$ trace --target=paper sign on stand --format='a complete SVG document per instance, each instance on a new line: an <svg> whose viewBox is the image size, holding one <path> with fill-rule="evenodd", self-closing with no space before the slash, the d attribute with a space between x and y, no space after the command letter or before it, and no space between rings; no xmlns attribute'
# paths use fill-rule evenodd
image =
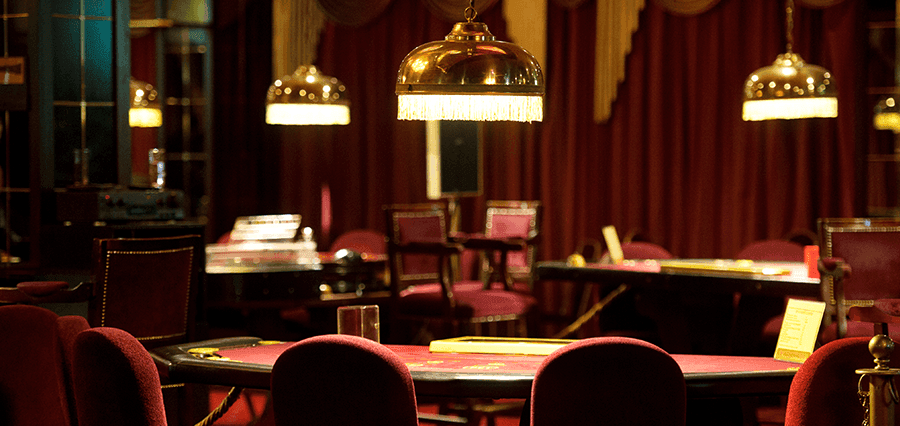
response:
<svg viewBox="0 0 900 426"><path fill-rule="evenodd" d="M818 301L795 299L789 299L786 308L784 318L776 346L774 358L778 360L801 363L813 353L818 336L819 330L826 306L824 302Z"/></svg>
<svg viewBox="0 0 900 426"><path fill-rule="evenodd" d="M603 228L602 231L606 245L607 246L610 258L614 264L622 264L624 260L624 254L615 227L610 225Z"/></svg>

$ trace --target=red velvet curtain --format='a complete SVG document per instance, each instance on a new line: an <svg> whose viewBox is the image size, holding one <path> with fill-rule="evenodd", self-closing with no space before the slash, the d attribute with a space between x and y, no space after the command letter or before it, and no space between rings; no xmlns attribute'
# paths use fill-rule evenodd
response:
<svg viewBox="0 0 900 426"><path fill-rule="evenodd" d="M549 3L546 111L543 123L484 123L484 195L461 200L463 232L482 228L485 199L539 199L545 204L540 259L562 259L590 238L601 239L601 227L614 224L622 235L637 228L679 257L730 257L751 240L782 237L796 228L814 229L817 217L862 215L865 203L863 153L871 113L865 97L865 2L848 0L826 9L796 8L793 50L808 61L832 70L839 93L839 118L760 122L741 121L741 98L744 79L755 69L771 64L785 49L784 1L778 0L723 0L708 11L695 16L674 16L649 0L642 15L610 122L598 124L592 118L595 17L595 1L587 1L571 11ZM234 44L217 48L216 92L234 82L242 94L217 97L216 185L211 213L218 232L227 232L237 214L301 213L305 224L319 230L323 184L330 188L333 217L331 234L320 237L320 245L353 228L383 229L382 204L426 201L425 123L397 121L394 88L397 69L405 54L421 43L444 38L452 24L435 17L419 0L394 0L384 13L369 24L353 28L330 25L321 40L317 67L345 82L352 102L350 126L277 127L260 124L266 88L273 78L260 71L269 57L267 41L238 40L232 33L221 35ZM478 15L499 39L508 40L499 3ZM247 35L265 36L268 23L234 15ZM258 2L242 2L254 19L265 19ZM261 59L253 66L234 61L236 55ZM558 297L557 289L544 288L542 297L550 302ZM217 28L229 32L228 21L218 20Z"/></svg>

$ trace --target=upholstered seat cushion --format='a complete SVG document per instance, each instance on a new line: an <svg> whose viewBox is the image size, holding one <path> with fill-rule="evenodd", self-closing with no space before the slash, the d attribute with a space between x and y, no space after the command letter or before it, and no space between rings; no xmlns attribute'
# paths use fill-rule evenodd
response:
<svg viewBox="0 0 900 426"><path fill-rule="evenodd" d="M478 281L459 282L453 286L455 299L457 303L453 316L461 318L511 315L510 314L522 315L528 312L536 303L535 297L526 294L492 289L488 290L481 290L482 283ZM443 311L444 301L440 286L436 283L413 286L403 290L400 294L397 306L398 312L404 315L425 316L432 316Z"/></svg>

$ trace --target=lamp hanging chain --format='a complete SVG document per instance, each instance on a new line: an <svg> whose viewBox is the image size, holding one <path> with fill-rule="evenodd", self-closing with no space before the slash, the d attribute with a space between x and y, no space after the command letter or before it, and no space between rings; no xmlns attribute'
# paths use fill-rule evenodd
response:
<svg viewBox="0 0 900 426"><path fill-rule="evenodd" d="M472 22L475 18L477 16L477 12L474 6L474 0L470 0L469 2L469 6L465 9L465 17L468 22Z"/></svg>
<svg viewBox="0 0 900 426"><path fill-rule="evenodd" d="M786 29L787 53L792 53L793 35L793 18L794 4L793 0L787 0L786 3L787 4L786 11Z"/></svg>

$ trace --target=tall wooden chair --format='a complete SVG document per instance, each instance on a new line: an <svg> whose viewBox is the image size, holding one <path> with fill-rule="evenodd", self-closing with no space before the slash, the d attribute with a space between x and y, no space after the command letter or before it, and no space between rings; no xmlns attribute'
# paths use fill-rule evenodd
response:
<svg viewBox="0 0 900 426"><path fill-rule="evenodd" d="M840 338L854 336L873 336L875 332L873 325L865 321L854 321L849 318L849 310L853 307L871 307L880 299L900 299L900 282L897 278L897 272L900 268L900 219L888 218L824 218L819 220L820 244L820 270L822 274L822 300L826 302L826 319L821 338L825 342ZM900 339L900 330L892 327L890 334L893 339Z"/></svg>
<svg viewBox="0 0 900 426"><path fill-rule="evenodd" d="M460 334L464 329L470 334L480 334L480 328L468 327L473 325L511 322L517 326L514 334L527 335L526 317L535 305L535 299L529 295L503 289L484 289L481 285L454 281L450 262L453 256L459 255L463 249L462 245L448 242L448 215L446 207L439 203L423 203L385 206L392 304L390 308L394 324L390 325L392 332L399 329L396 322L406 320L417 321L427 325L433 323L443 326L438 334L447 337Z"/></svg>
<svg viewBox="0 0 900 426"><path fill-rule="evenodd" d="M149 349L194 340L197 326L199 278L204 256L203 242L199 234L173 237L94 239L92 249L92 279L70 288L67 282L23 282L12 288L0 288L0 303L88 303L87 321L93 327L115 327L126 331ZM176 384L164 390L168 401L172 418L191 415L179 410L176 401L186 401L197 388Z"/></svg>
<svg viewBox="0 0 900 426"><path fill-rule="evenodd" d="M196 325L198 286L203 254L203 245L199 234L174 237L95 239L93 245L92 280L69 288L68 283L39 281L19 283L16 288L0 288L0 303L88 302L88 322L95 327L114 327L126 330L149 348L192 340Z"/></svg>
<svg viewBox="0 0 900 426"><path fill-rule="evenodd" d="M493 282L504 282L507 289L513 289L528 293L532 293L534 283L532 271L537 254L537 244L539 243L542 206L541 201L488 200L486 206L484 237L489 240L498 240L516 244L518 248L501 247L481 252L482 277L487 287ZM465 246L472 247L472 241L470 243Z"/></svg>

